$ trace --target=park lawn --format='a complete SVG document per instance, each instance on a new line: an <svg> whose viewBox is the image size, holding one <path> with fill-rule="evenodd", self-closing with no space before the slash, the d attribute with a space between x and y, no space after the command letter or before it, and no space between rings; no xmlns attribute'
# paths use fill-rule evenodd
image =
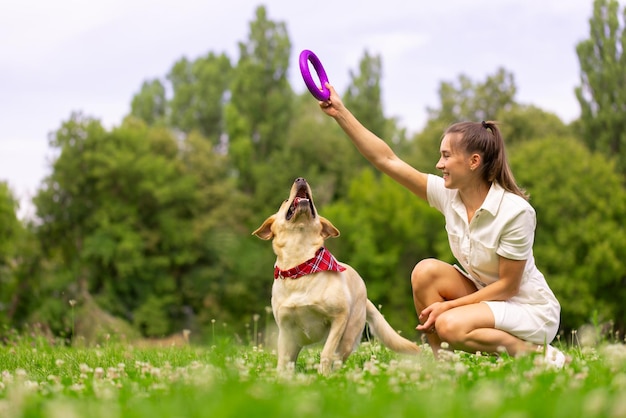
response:
<svg viewBox="0 0 626 418"><path fill-rule="evenodd" d="M515 358L448 352L436 361L427 347L415 359L397 355L376 343L363 343L344 365L329 376L318 376L319 347L304 350L293 370L279 373L275 370L276 354L270 350L220 339L217 345L156 348L137 348L121 343L112 343L97 347L70 347L35 338L17 338L0 347L0 417L100 418L221 417L421 417L435 418L482 417L516 418L531 417L626 417L626 345L605 343L593 348L567 348L568 363L564 369L556 370L543 364L537 355Z"/></svg>

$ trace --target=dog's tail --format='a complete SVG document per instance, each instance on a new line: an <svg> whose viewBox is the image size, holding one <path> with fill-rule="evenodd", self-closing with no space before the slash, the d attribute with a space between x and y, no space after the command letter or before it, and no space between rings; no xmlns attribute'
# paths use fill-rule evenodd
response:
<svg viewBox="0 0 626 418"><path fill-rule="evenodd" d="M391 326L370 300L367 300L366 316L368 324L373 334L388 348L396 352L406 354L417 354L420 350L419 345L399 335Z"/></svg>

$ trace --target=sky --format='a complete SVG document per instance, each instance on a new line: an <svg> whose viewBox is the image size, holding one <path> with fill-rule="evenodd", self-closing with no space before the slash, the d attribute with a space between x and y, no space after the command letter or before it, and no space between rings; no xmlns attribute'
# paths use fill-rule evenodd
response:
<svg viewBox="0 0 626 418"><path fill-rule="evenodd" d="M394 117L411 132L418 132L426 122L427 108L439 107L438 89L442 81L455 82L461 74L481 83L501 67L513 74L518 91L516 102L534 105L558 115L566 123L578 118L580 109L573 90L580 84L580 73L575 48L577 43L589 37L589 18L592 12L592 0L337 0L333 2L281 0L53 0L1 0L0 5L0 181L6 181L21 202L20 218L32 216L33 210L29 202L50 172L53 153L48 144L48 137L75 111L99 119L108 127L117 126L129 112L131 100L145 80L164 77L176 61L183 57L192 60L209 52L226 53L235 65L238 58L238 42L246 42L257 6L266 6L269 20L285 22L292 45L292 61L289 76L292 87L298 92L306 91L298 67L298 55L304 49L312 50L321 60L330 81L340 93L344 91L365 52L381 56L383 67L382 81L383 109L387 117Z"/></svg>

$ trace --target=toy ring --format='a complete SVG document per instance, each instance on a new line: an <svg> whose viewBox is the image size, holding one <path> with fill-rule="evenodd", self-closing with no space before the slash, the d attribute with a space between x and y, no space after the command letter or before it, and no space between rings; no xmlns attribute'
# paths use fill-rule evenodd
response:
<svg viewBox="0 0 626 418"><path fill-rule="evenodd" d="M330 90L324 85L328 82L328 78L324 69L318 57L310 50L303 50L300 54L299 60L300 70L305 83L311 94L320 101L325 101L329 99L330 95ZM309 67L309 60L314 68L320 81L321 86L316 85L311 75Z"/></svg>

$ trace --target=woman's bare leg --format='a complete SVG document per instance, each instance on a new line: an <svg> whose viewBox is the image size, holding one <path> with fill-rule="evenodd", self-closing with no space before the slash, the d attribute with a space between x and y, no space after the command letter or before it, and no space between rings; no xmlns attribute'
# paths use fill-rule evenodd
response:
<svg viewBox="0 0 626 418"><path fill-rule="evenodd" d="M434 259L426 259L419 262L413 270L411 277L411 281L414 303L418 318L422 310L434 303L458 298L472 293L477 290L473 283L465 277L450 264ZM427 332L426 336L431 347L436 356L440 347L442 340L438 334L434 332Z"/></svg>
<svg viewBox="0 0 626 418"><path fill-rule="evenodd" d="M495 324L493 313L487 304L477 303L452 309L441 314L437 320L436 325L437 333L442 340L448 342L451 348L471 352L480 352L494 353L505 352L512 356L537 348L537 346L524 341L504 331L493 328Z"/></svg>
<svg viewBox="0 0 626 418"><path fill-rule="evenodd" d="M451 348L471 352L499 353L505 351L512 356L527 352L544 350L545 346L528 343L504 331L495 329L495 321L491 309L485 303L478 303L452 309L441 314L436 322L434 331L426 333L429 344L436 356L443 341L447 342ZM416 265L411 276L414 304L418 318L422 310L434 303L455 299L472 293L476 291L474 284L451 265L436 259L425 259Z"/></svg>

